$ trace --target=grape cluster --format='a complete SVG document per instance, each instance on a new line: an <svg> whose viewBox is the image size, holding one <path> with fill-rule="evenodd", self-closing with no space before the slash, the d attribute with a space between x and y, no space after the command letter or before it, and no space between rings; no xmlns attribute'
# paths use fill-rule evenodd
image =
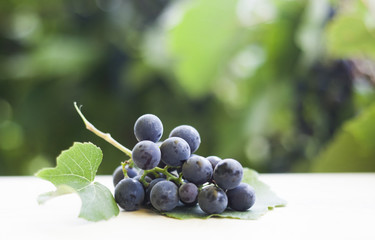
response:
<svg viewBox="0 0 375 240"><path fill-rule="evenodd" d="M136 121L134 128L134 133L138 142L132 150L132 158L122 163L113 173L114 194L117 204L126 211L133 211L138 209L142 206L150 205L159 211L170 211L181 204L188 206L198 205L206 214L219 214L229 207L233 210L240 211L245 211L252 207L255 201L255 193L254 188L247 184L241 182L243 177L243 169L240 163L234 159L222 159L216 156L203 157L193 153L200 147L201 139L197 130L193 126L182 125L173 129L166 140L159 142L163 134L163 126L161 121L157 116L150 114L145 114Z"/></svg>

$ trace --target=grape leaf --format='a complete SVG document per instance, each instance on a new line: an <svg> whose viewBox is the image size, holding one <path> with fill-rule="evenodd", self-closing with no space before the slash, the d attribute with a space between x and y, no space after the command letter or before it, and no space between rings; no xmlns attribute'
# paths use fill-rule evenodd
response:
<svg viewBox="0 0 375 240"><path fill-rule="evenodd" d="M375 171L375 140L375 102L362 111L362 113L344 124L333 140L322 151L315 160L312 166L312 172L364 172Z"/></svg>
<svg viewBox="0 0 375 240"><path fill-rule="evenodd" d="M48 168L40 170L36 175L36 176L49 181L55 185L57 189L53 192L50 192L40 195L38 199L39 203L42 203L51 198L65 194L74 192L78 194L82 202L81 210L79 216L90 221L98 221L110 218L119 214L119 209L109 189L97 182L93 182L95 178L98 168L102 160L102 151L92 143L81 143L75 142L71 148L62 152L57 158L57 166L54 168Z"/></svg>
<svg viewBox="0 0 375 240"><path fill-rule="evenodd" d="M57 187L55 191L53 191L42 194L39 195L37 200L39 204L43 204L48 200L52 199L52 198L60 196L66 194L75 193L75 190L72 188L66 185L61 185L57 186Z"/></svg>
<svg viewBox="0 0 375 240"><path fill-rule="evenodd" d="M242 181L254 187L256 194L256 201L254 205L248 210L243 212L227 210L220 214L212 214L210 215L203 212L198 206L190 207L183 206L179 206L170 212L163 212L162 214L172 218L180 219L184 219L197 218L206 219L212 217L214 217L254 220L265 214L267 211L272 209L276 207L282 207L286 205L286 201L278 197L275 193L270 190L269 186L264 183L258 179L258 173L252 169L244 168L244 177Z"/></svg>

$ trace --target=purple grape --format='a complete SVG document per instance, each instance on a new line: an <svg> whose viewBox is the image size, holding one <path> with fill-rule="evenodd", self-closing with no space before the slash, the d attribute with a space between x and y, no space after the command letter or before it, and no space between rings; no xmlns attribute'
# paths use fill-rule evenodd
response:
<svg viewBox="0 0 375 240"><path fill-rule="evenodd" d="M161 161L170 166L177 167L181 166L185 160L186 161L189 158L190 154L190 148L187 142L183 139L179 137L170 137L163 142L160 147L161 155Z"/></svg>
<svg viewBox="0 0 375 240"><path fill-rule="evenodd" d="M222 189L217 187L213 185L209 185L201 190L198 196L198 202L200 207L205 213L210 214L219 214L223 212L227 207L228 201L226 193Z"/></svg>
<svg viewBox="0 0 375 240"><path fill-rule="evenodd" d="M254 205L255 201L255 192L254 188L249 185L245 183L241 183L235 188L227 191L228 202L228 206L234 210L239 211L245 211L252 207Z"/></svg>
<svg viewBox="0 0 375 240"><path fill-rule="evenodd" d="M221 188L225 190L229 190L234 188L238 186L240 183L242 179L243 175L243 169L240 163L237 161L233 159L225 159L221 161L216 165L216 166L213 173L213 178L216 184Z"/></svg>
<svg viewBox="0 0 375 240"><path fill-rule="evenodd" d="M154 142L146 140L140 142L135 145L132 151L132 158L137 167L142 168L140 169L146 170L151 169L155 167L159 164L161 157L161 153L159 148Z"/></svg>
<svg viewBox="0 0 375 240"><path fill-rule="evenodd" d="M155 184L150 193L150 198L152 206L156 209L164 212L173 210L177 205L179 201L178 193L178 189L177 187L173 182L169 181L160 181Z"/></svg>
<svg viewBox="0 0 375 240"><path fill-rule="evenodd" d="M144 200L144 195L145 193L142 184L138 181L134 179L130 178L125 178L118 183L115 188L115 192L114 194L115 200L120 207L127 211L133 211L139 209L140 206Z"/></svg>
<svg viewBox="0 0 375 240"><path fill-rule="evenodd" d="M179 197L181 201L182 202L186 205L190 205L188 206L194 205L197 203L198 191L198 189L196 185L192 183L185 183L179 187Z"/></svg>
<svg viewBox="0 0 375 240"><path fill-rule="evenodd" d="M188 125L182 125L173 129L170 134L169 137L179 137L183 139L188 143L190 147L191 153L194 153L198 148L201 142L200 136L198 131L193 127Z"/></svg>
<svg viewBox="0 0 375 240"><path fill-rule="evenodd" d="M156 116L152 114L145 114L138 118L134 126L134 133L138 141L148 140L153 142L155 143L160 140L161 137L163 133L163 126L161 120Z"/></svg>
<svg viewBox="0 0 375 240"><path fill-rule="evenodd" d="M192 157L191 157L183 164L182 169L183 177L188 181L193 183L197 185L200 185L205 183L211 180L213 172L211 164L207 159L200 156L194 156Z"/></svg>

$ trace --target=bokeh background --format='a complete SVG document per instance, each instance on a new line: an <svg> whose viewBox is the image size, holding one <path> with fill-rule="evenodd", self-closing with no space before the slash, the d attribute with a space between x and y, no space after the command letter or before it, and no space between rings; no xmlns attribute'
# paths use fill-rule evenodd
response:
<svg viewBox="0 0 375 240"><path fill-rule="evenodd" d="M132 126L137 118L144 113L154 113L163 121L166 137L175 126L188 123L200 131L202 142L197 154L236 158L245 166L253 168L260 172L342 172L375 171L375 1L279 0L87 0L68 1L64 0L44 1L0 1L0 175L29 175L44 167L54 166L56 157L61 151L70 147L74 141L90 141L103 148L104 158L98 174L110 174L126 157L123 153L85 129L83 123L74 109L73 102L77 101L86 117L99 129L111 133L114 138L130 149L136 144Z"/></svg>

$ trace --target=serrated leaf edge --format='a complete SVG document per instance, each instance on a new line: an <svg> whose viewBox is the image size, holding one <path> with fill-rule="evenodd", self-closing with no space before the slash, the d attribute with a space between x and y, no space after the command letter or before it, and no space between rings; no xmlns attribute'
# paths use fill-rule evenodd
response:
<svg viewBox="0 0 375 240"><path fill-rule="evenodd" d="M87 185L77 190L69 186L64 184L56 185L54 184L57 190L44 193L39 195L37 199L38 203L42 204L51 199L58 196L71 193L77 193L80 198L81 202L81 207L79 217L85 219L89 221L95 221L95 222L103 220L107 220L119 214L119 208L117 207L117 211L115 211L114 215L107 217L102 216L102 219L95 219L87 217L82 214L82 207L83 201L81 197L80 192L84 189L92 185L96 185L105 188L105 190L112 194L108 188L98 182L94 182L95 177L98 170L95 171L94 176L92 176L92 166L90 162L91 171L90 172L93 180L91 181L85 177L78 175L72 174L68 174L54 175L54 177L71 175L73 176L82 178L87 181ZM50 170L55 169L60 162L59 159L63 154L67 152L74 147L78 145L83 146L89 144L99 149L102 154L101 148L90 142L73 142L73 145L67 149L61 151L61 153L57 156L56 161L56 166L48 168L42 168L33 175L44 180L52 182L45 178L50 175L42 176L40 174L46 170ZM61 187L69 189L69 190L58 193ZM46 196L46 199L41 199ZM85 158L88 159L84 153ZM48 195L52 195L49 198ZM82 149L78 148L80 151ZM113 202L115 200L112 198ZM100 155L103 157L103 154Z"/></svg>

